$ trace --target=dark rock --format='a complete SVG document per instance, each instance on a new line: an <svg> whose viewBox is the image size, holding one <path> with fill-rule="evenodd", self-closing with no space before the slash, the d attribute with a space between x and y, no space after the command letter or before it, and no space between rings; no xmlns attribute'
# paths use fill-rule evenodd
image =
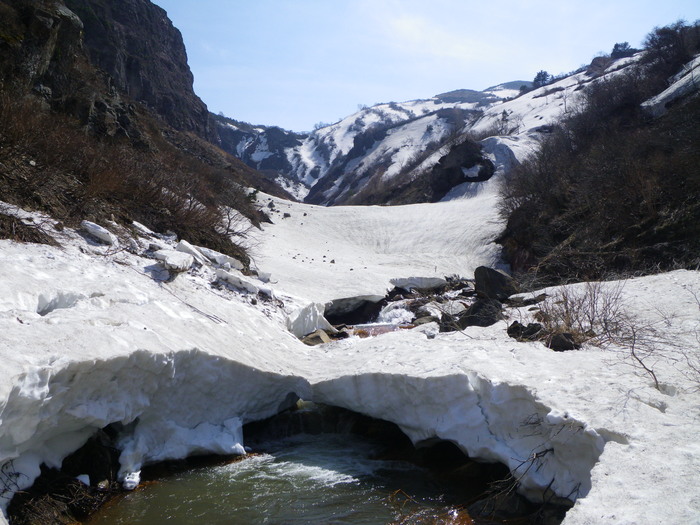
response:
<svg viewBox="0 0 700 525"><path fill-rule="evenodd" d="M502 306L498 300L492 299L479 299L466 310L456 316L448 315L443 315L440 324L440 331L444 331L462 330L470 326L476 326L485 327L490 326L503 319Z"/></svg>
<svg viewBox="0 0 700 525"><path fill-rule="evenodd" d="M547 346L555 351L565 351L572 350L580 348L580 345L576 343L572 334L570 333L557 333L552 336Z"/></svg>
<svg viewBox="0 0 700 525"><path fill-rule="evenodd" d="M515 297L509 297L507 301L508 305L517 308L521 307L530 306L537 304L545 300L548 294L543 293L535 297L525 298L517 296Z"/></svg>
<svg viewBox="0 0 700 525"><path fill-rule="evenodd" d="M509 336L519 340L536 340L538 335L543 330L543 326L538 323L530 323L526 326L517 321L515 321L508 327L507 332Z"/></svg>
<svg viewBox="0 0 700 525"><path fill-rule="evenodd" d="M479 296L502 301L506 300L510 296L518 292L518 288L515 281L503 271L481 266L475 269L475 287L476 291Z"/></svg>
<svg viewBox="0 0 700 525"><path fill-rule="evenodd" d="M91 61L111 76L117 88L152 108L177 130L194 132L203 138L210 138L209 125L209 113L206 106L193 90L193 76L187 63L187 57L181 33L175 28L164 10L151 2L140 0L64 0L69 9L78 15L84 26L84 42Z"/></svg>
<svg viewBox="0 0 700 525"><path fill-rule="evenodd" d="M479 299L468 308L467 310L460 314L460 326L464 327L471 326L479 326L483 327L490 326L503 319L501 302L493 299Z"/></svg>

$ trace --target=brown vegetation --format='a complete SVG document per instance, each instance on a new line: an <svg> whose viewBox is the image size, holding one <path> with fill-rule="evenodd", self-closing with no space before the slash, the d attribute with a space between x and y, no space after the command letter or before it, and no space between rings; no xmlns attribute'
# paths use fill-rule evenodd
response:
<svg viewBox="0 0 700 525"><path fill-rule="evenodd" d="M246 260L239 229L229 232L233 209L256 225L264 217L247 198L245 188L251 186L276 194L282 193L274 184L195 133L171 127L152 108L137 102L115 86L115 80L95 67L87 56L81 23L58 2L48 1L39 5L29 0L18 0L0 6L0 199L31 210L43 211L71 227L86 219L100 222L111 219L128 226L135 220L159 232L171 231L188 240ZM19 231L17 224L5 220L4 235L19 240L28 239L28 232Z"/></svg>
<svg viewBox="0 0 700 525"><path fill-rule="evenodd" d="M537 273L545 283L600 278L611 272L642 272L680 267L697 267L700 262L700 132L697 126L700 115L700 100L696 97L670 108L669 113L659 120L651 120L641 111L640 104L663 89L669 62L676 64L690 55L690 49L683 47L673 53L665 54L651 50L641 66L609 80L600 80L586 87L584 107L566 117L544 143L537 154L512 174L503 192L503 214L508 220L506 233L500 239L516 270ZM652 34L680 33L690 35L679 40L698 49L697 26L676 25L659 29Z"/></svg>
<svg viewBox="0 0 700 525"><path fill-rule="evenodd" d="M34 97L23 97L5 92L0 95L0 120L4 123L0 135L0 198L12 203L44 211L71 226L86 218L99 221L110 218L127 225L136 219L157 231L171 231L189 240L239 257L243 257L243 250L233 242L222 228L227 208L235 208L255 220L256 213L241 187L235 183L230 169L209 165L197 158L182 152L162 139L151 149L137 148L126 138L104 137L100 138L88 133L72 118L46 109Z"/></svg>

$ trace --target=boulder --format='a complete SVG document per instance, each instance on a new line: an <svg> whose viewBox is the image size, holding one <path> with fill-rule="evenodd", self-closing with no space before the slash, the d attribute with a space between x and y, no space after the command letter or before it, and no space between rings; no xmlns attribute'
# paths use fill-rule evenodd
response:
<svg viewBox="0 0 700 525"><path fill-rule="evenodd" d="M443 315L440 324L440 330L444 331L462 330L470 326L476 326L485 327L490 326L503 319L501 302L495 299L479 299L467 309L456 316L448 315Z"/></svg>
<svg viewBox="0 0 700 525"><path fill-rule="evenodd" d="M478 295L490 299L496 299L500 301L505 301L510 296L518 292L518 287L515 281L509 275L502 271L483 266L476 268L474 275L475 279L475 288Z"/></svg>
<svg viewBox="0 0 700 525"><path fill-rule="evenodd" d="M516 320L508 327L507 331L508 335L518 340L527 340L529 341L536 340L543 329L542 325L538 323L530 323L526 326Z"/></svg>
<svg viewBox="0 0 700 525"><path fill-rule="evenodd" d="M544 301L547 297L547 293L542 293L538 295L533 297L515 296L509 297L507 302L509 306L516 308L531 306L539 303Z"/></svg>
<svg viewBox="0 0 700 525"><path fill-rule="evenodd" d="M422 317L421 317L414 320L412 323L414 326L418 326L429 323L435 322L439 322L439 319L437 317L430 315Z"/></svg>
<svg viewBox="0 0 700 525"><path fill-rule="evenodd" d="M580 348L580 345L576 343L574 338L571 333L557 333L552 336L547 346L555 351L565 351L572 350Z"/></svg>

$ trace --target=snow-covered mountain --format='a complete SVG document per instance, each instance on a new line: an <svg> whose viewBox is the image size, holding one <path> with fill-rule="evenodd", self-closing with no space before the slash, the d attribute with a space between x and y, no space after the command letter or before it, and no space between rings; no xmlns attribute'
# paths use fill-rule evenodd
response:
<svg viewBox="0 0 700 525"><path fill-rule="evenodd" d="M399 103L391 102L364 108L336 123L319 128L308 134L298 134L275 127L255 126L216 116L222 147L257 169L268 172L277 171L277 182L301 200L317 204L366 203L373 197L380 202L391 200L376 191L378 186L391 188L396 202L418 202L438 199L429 190L427 196L397 196L395 189L417 178L416 168L435 164L438 158L426 165L425 160L446 145L465 142L464 130L478 121L485 109L519 94L519 86L531 86L529 81L517 81L492 87L484 91L460 90L444 93L428 99ZM486 163L478 154L470 156L470 168Z"/></svg>
<svg viewBox="0 0 700 525"><path fill-rule="evenodd" d="M364 108L338 122L319 128L308 134L298 134L275 128L248 125L218 118L223 147L257 169L264 170L298 199L309 203L325 205L352 204L401 204L436 201L476 190L475 186L490 179L500 169L494 158L492 137L509 137L510 161L524 158L562 115L577 108L589 83L608 79L622 73L640 58L636 56L617 59L595 59L590 65L535 89L526 81L513 81L480 91L464 89L444 93L428 99L398 103L392 102Z"/></svg>

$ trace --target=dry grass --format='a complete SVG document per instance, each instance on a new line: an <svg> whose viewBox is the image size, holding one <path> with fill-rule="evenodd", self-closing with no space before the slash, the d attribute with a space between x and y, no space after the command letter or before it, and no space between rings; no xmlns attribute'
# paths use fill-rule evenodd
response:
<svg viewBox="0 0 700 525"><path fill-rule="evenodd" d="M234 207L241 216L254 217L255 211L242 188L235 183L230 170L208 164L179 150L162 139L150 149L136 147L128 138L105 137L98 138L87 132L72 118L49 110L37 99L3 91L0 95L0 174L0 199L22 206L47 212L70 226L83 219L100 220L111 218L126 225L135 219L158 231L171 231L188 240L246 260L245 250L230 237L236 231L240 242L241 230L231 231L225 224L232 225L229 210ZM18 237L17 226L11 235Z"/></svg>

